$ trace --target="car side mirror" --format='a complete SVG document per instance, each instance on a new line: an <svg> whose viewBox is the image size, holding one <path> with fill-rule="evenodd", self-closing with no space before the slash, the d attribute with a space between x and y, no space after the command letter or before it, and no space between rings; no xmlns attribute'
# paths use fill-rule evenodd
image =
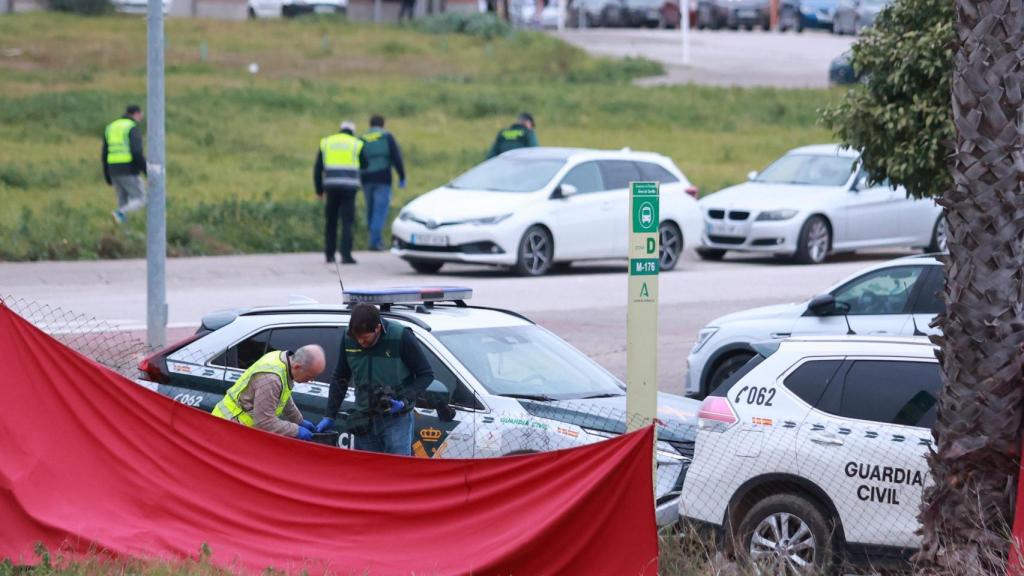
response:
<svg viewBox="0 0 1024 576"><path fill-rule="evenodd" d="M829 315L837 310L837 303L834 296L831 294L822 294L814 297L808 305L808 311L814 315L821 316L825 316Z"/></svg>
<svg viewBox="0 0 1024 576"><path fill-rule="evenodd" d="M439 380L434 380L428 387L423 395L425 402L427 408L436 410L438 415L438 419L443 422L449 422L453 420L455 416L455 410L449 405L450 394L447 388Z"/></svg>
<svg viewBox="0 0 1024 576"><path fill-rule="evenodd" d="M553 199L565 199L578 193L578 189L573 185L564 183L556 187L551 197Z"/></svg>
<svg viewBox="0 0 1024 576"><path fill-rule="evenodd" d="M758 175L758 171L754 170L751 170L753 171L748 172L747 177L748 181L752 181L756 179Z"/></svg>

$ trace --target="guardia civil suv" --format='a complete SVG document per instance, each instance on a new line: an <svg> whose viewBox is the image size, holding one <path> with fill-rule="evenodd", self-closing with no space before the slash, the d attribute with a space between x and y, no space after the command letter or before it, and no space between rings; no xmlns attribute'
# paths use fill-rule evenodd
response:
<svg viewBox="0 0 1024 576"><path fill-rule="evenodd" d="M731 553L770 574L826 573L829 566L845 561L883 565L904 560L920 545L917 516L923 490L931 481L926 461L941 383L934 345L922 338L818 337L758 345L758 354L703 401L700 411L696 450L680 499L680 514L686 520L719 533Z"/></svg>
<svg viewBox="0 0 1024 576"><path fill-rule="evenodd" d="M436 378L415 408L414 456L468 458L505 456L573 447L624 433L626 429L624 385L607 371L560 338L515 312L468 305L471 289L446 287L386 289L347 292L346 300L377 303L385 319L403 324L420 340ZM145 359L139 366L142 373L139 383L190 406L209 412L244 370L269 350L295 349L305 344L319 344L326 352L327 368L315 381L296 384L292 396L306 418L317 422L325 413L331 375L337 363L341 339L349 320L349 306L308 304L223 311L206 316L196 334ZM659 525L672 524L677 518L679 492L692 454L698 402L670 394L659 394L656 508ZM354 407L354 392L351 387L336 422L340 448L352 446L345 422L347 411Z"/></svg>

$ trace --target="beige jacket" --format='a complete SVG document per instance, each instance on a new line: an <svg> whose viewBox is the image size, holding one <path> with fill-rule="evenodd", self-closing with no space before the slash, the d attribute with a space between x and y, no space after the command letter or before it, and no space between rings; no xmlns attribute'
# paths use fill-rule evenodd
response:
<svg viewBox="0 0 1024 576"><path fill-rule="evenodd" d="M239 398L239 403L244 410L253 416L254 427L273 433L293 437L297 436L299 425L303 420L303 416L291 397L287 402L280 418L275 415L282 391L282 383L276 375L268 373L258 373L252 379L249 385ZM294 382L288 381L289 390L293 388Z"/></svg>

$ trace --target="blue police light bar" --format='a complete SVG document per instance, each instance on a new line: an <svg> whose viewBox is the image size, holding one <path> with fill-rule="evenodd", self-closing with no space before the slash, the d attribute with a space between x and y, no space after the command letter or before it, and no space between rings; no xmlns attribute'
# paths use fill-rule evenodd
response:
<svg viewBox="0 0 1024 576"><path fill-rule="evenodd" d="M358 289L347 290L343 294L343 303L352 304L363 302L372 304L383 305L406 303L423 303L447 301L451 302L471 299L473 292L471 288L455 286L415 286L411 287L397 287Z"/></svg>

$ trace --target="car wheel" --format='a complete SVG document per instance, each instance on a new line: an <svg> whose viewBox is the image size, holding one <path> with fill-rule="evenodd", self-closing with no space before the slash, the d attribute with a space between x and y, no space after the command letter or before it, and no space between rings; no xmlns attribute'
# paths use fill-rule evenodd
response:
<svg viewBox="0 0 1024 576"><path fill-rule="evenodd" d="M794 257L797 262L803 264L818 264L824 261L828 253L831 242L831 234L827 222L820 216L811 216L804 224L800 233L797 250Z"/></svg>
<svg viewBox="0 0 1024 576"><path fill-rule="evenodd" d="M679 260L682 255L684 246L684 239L680 230L673 222L663 222L659 228L659 239L660 243L659 252L659 260L660 270L663 272L672 271L677 265Z"/></svg>
<svg viewBox="0 0 1024 576"><path fill-rule="evenodd" d="M784 576L800 574L826 574L835 561L834 522L814 503L803 497L792 494L775 494L759 500L746 514L740 523L735 538L737 556L757 574Z"/></svg>
<svg viewBox="0 0 1024 576"><path fill-rule="evenodd" d="M702 260L709 261L719 261L723 259L726 253L726 250L719 249L705 248L701 247L696 249L697 254Z"/></svg>
<svg viewBox="0 0 1024 576"><path fill-rule="evenodd" d="M515 274L523 276L541 276L548 272L552 265L553 257L553 245L551 237L547 230L541 226L533 226L524 233L519 245L518 260L514 268Z"/></svg>
<svg viewBox="0 0 1024 576"><path fill-rule="evenodd" d="M944 216L940 216L934 225L930 245L925 249L927 253L945 253L948 248L948 225Z"/></svg>
<svg viewBox="0 0 1024 576"><path fill-rule="evenodd" d="M416 272L424 274L431 274L436 273L443 267L443 262L438 262L426 260L409 260L409 264Z"/></svg>
<svg viewBox="0 0 1024 576"><path fill-rule="evenodd" d="M754 355L752 352L737 352L721 360L715 367L707 381L707 388L703 393L708 394L714 391L727 379L746 364Z"/></svg>

